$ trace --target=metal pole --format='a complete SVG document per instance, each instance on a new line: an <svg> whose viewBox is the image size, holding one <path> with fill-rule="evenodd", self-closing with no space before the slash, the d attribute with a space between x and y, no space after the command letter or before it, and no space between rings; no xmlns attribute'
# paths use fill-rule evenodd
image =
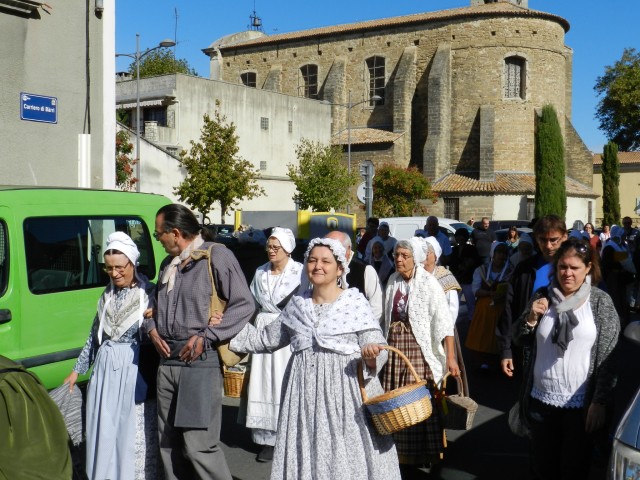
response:
<svg viewBox="0 0 640 480"><path fill-rule="evenodd" d="M136 167L136 175L137 179L136 186L136 191L140 192L141 183L140 148L140 93L139 89L140 83L140 74L139 70L140 64L140 47L139 43L140 35L138 32L136 35L136 53L135 57L136 63L136 154L137 158Z"/></svg>
<svg viewBox="0 0 640 480"><path fill-rule="evenodd" d="M352 109L351 100L351 89L348 92L348 101L347 108L348 112L347 119L348 146L348 174L351 175L351 107ZM350 200L347 205L347 214L351 213L350 212Z"/></svg>

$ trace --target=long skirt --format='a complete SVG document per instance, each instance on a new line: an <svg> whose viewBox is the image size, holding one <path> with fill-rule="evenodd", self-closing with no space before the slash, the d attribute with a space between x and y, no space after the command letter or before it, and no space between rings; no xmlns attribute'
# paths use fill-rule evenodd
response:
<svg viewBox="0 0 640 480"><path fill-rule="evenodd" d="M442 426L440 409L438 402L432 401L432 415L425 421L393 434L400 464L422 464L441 460L446 446L446 436ZM427 379L430 389L434 394L434 384L433 375L430 367L424 358L416 339L407 323L398 322L392 324L388 336L388 344L400 350L406 355L419 376L423 379ZM390 352L388 361L382 371L382 386L386 392L415 382L405 362L394 353Z"/></svg>
<svg viewBox="0 0 640 480"><path fill-rule="evenodd" d="M246 422L246 427L252 429L252 440L257 444L275 446L283 379L292 354L290 347L287 346L271 353L261 354L252 354L251 361L251 371L249 379ZM256 321L256 328L263 328L277 318L277 314L260 314Z"/></svg>
<svg viewBox="0 0 640 480"><path fill-rule="evenodd" d="M89 480L108 479L126 480L134 478L135 471L136 435L135 390L137 375L137 367L138 345L107 341L99 347L87 391L86 426L86 472Z"/></svg>
<svg viewBox="0 0 640 480"><path fill-rule="evenodd" d="M471 350L491 354L497 354L499 351L497 342L496 329L497 323L504 310L505 306L504 301L496 301L492 303L491 297L480 297L477 301L473 318L468 331L465 346Z"/></svg>

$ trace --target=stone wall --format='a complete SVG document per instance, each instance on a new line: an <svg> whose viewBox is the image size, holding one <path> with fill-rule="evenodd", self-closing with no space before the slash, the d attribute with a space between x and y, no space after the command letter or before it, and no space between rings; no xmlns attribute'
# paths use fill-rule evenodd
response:
<svg viewBox="0 0 640 480"><path fill-rule="evenodd" d="M303 95L300 67L307 64L318 65L319 99L343 105L332 108L333 134L346 129L346 107L349 91L351 104L363 103L351 109L351 128L366 127L405 133L401 149L398 143L388 151L372 150L366 155L377 164L386 162L391 154L395 165L406 165L407 161L421 169L429 179L434 180L450 172L490 180L495 172L534 172L535 111L548 103L553 105L560 119L571 116L572 50L564 45L565 33L563 23L533 13L524 16L494 15L461 16L457 18L435 19L386 27L382 25L360 30L335 30L329 35L317 35L269 43L223 48L224 81L239 82L241 72L250 69L257 73L259 86L278 64L280 92L295 95ZM581 149L579 137L568 124L560 123L566 137L568 170L581 182L590 185L583 177L591 168L591 161ZM386 81L384 104L369 106L367 57L384 56ZM524 59L525 67L522 98L505 98L505 59L513 56ZM493 216L493 195L465 197L452 193L460 199L460 212L466 211L463 202L468 202L470 216Z"/></svg>

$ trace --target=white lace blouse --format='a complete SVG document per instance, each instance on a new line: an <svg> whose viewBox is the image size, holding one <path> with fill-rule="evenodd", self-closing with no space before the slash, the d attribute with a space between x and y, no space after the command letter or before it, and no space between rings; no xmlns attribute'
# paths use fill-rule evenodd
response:
<svg viewBox="0 0 640 480"><path fill-rule="evenodd" d="M537 353L534 368L534 378L531 396L548 405L565 408L579 408L583 406L586 390L590 364L591 350L596 340L597 332L589 299L587 299L584 304L574 311L579 323L573 330L573 339L569 343L563 357L559 356L557 346L552 341L552 333L556 312L552 305L541 319L536 333Z"/></svg>

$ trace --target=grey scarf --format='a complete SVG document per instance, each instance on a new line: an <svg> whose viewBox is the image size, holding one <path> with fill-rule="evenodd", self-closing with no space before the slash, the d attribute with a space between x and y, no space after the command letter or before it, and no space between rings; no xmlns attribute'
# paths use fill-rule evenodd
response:
<svg viewBox="0 0 640 480"><path fill-rule="evenodd" d="M587 275L584 282L576 293L567 299L561 292L555 279L551 282L549 294L551 302L555 307L557 315L554 324L552 335L552 342L557 345L559 355L563 357L569 343L573 338L573 329L578 325L578 320L574 314L574 310L581 306L589 297L591 289L591 277Z"/></svg>

